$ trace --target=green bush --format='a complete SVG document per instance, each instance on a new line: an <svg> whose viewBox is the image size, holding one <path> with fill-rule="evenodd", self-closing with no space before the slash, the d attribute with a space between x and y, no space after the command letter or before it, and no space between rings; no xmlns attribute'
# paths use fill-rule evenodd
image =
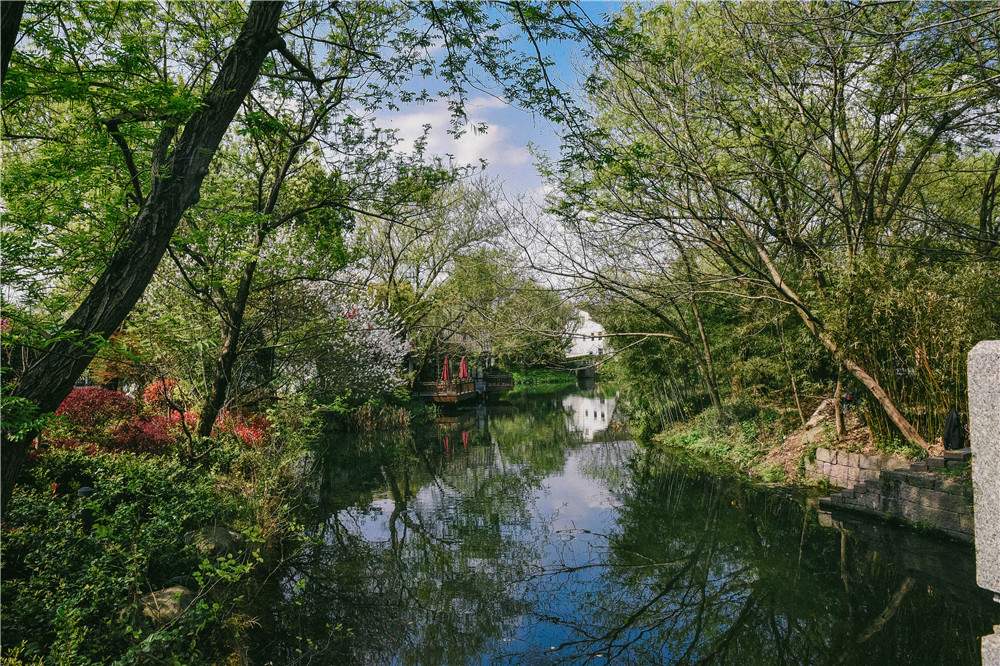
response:
<svg viewBox="0 0 1000 666"><path fill-rule="evenodd" d="M39 458L12 499L3 529L2 570L4 607L3 628L5 645L25 644L22 656L42 655L54 663L101 663L122 658L135 646L138 628L133 625L130 607L144 594L176 584L193 587L192 576L201 562L197 553L184 545L183 532L222 519L227 509L213 491L211 476L164 457L99 454L90 457L74 451L54 451ZM192 657L210 646L192 638L196 628L184 621L170 630L177 641L159 637L169 655ZM92 486L96 491L87 498L76 497L81 486ZM84 528L85 510L92 513L94 526L87 532Z"/></svg>
<svg viewBox="0 0 1000 666"><path fill-rule="evenodd" d="M26 471L12 497L2 528L3 627L5 659L65 664L114 663L212 663L224 659L247 622L242 614L243 596L266 547L294 533L293 510L298 497L294 465L316 434L318 422L310 406L294 400L281 403L268 413L273 433L257 446L247 446L231 433L204 441L206 448L196 462L181 455L86 453L82 449L55 450L39 455ZM136 614L136 601L145 594L180 584L196 593L196 602L178 619L156 631ZM240 558L212 561L184 541L186 532L219 524L241 533L252 546ZM89 497L76 496L83 485L95 489Z"/></svg>

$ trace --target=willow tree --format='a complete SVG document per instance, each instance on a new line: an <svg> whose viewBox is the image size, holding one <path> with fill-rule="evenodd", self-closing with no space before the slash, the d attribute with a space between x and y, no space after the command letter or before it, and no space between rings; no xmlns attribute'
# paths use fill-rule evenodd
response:
<svg viewBox="0 0 1000 666"><path fill-rule="evenodd" d="M914 341L897 367L884 371L867 351L884 342L859 333L887 307L891 318L905 314L876 298L883 288L873 276L900 279L919 270L920 263L950 261L995 266L997 251L996 226L981 213L997 197L995 136L1000 124L996 77L1000 10L982 5L933 3L863 6L843 4L682 4L625 10L616 25L647 37L648 47L627 59L604 60L588 80L588 95L598 113L590 130L570 134L562 165L564 197L562 211L572 221L586 220L601 229L605 244L617 244L620 237L642 237L645 245L664 248L659 260L676 266L686 254L698 255L701 291L719 290L780 303L796 314L813 337L866 388L901 434L912 443L927 448L925 437L900 410L885 383L892 372L923 372L920 341ZM971 196L959 202L944 199L940 182L953 178L970 183ZM939 217L946 209L951 216L946 226ZM883 264L895 267L889 271L870 270Z"/></svg>

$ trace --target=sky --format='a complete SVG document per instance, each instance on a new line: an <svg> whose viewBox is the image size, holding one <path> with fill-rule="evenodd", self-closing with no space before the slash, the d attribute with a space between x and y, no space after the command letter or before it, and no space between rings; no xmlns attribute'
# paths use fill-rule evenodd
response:
<svg viewBox="0 0 1000 666"><path fill-rule="evenodd" d="M557 130L545 119L486 94L471 97L466 108L470 127L485 123L488 127L487 133L466 132L458 139L448 134L449 118L446 104L442 102L405 108L381 119L405 141L400 148L409 149L422 133L425 123L432 126L427 145L429 153L441 156L453 155L458 164L478 164L482 158L488 163L486 173L504 182L506 192L513 194L539 194L543 192L543 184L538 174L529 146L555 157L560 149ZM555 67L549 70L550 76L558 86L578 89L579 71L587 69L583 47L574 43L550 43L544 45L544 52L555 60ZM601 21L601 15L613 12L621 4L595 0L579 4L594 21Z"/></svg>

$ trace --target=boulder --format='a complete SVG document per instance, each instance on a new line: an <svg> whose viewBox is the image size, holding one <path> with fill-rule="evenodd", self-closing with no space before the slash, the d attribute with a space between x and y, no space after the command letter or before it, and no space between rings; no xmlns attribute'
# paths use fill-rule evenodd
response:
<svg viewBox="0 0 1000 666"><path fill-rule="evenodd" d="M195 594L183 586L173 586L143 596L137 601L138 612L150 621L154 626L159 627L169 623L179 617L195 600Z"/></svg>
<svg viewBox="0 0 1000 666"><path fill-rule="evenodd" d="M245 539L242 535L223 526L213 526L186 533L184 540L186 545L193 545L203 554L215 558L225 557L230 554L238 558L242 553Z"/></svg>

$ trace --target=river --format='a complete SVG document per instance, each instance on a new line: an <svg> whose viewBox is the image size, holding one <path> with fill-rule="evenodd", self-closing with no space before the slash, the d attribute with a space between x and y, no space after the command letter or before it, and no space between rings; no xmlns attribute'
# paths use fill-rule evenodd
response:
<svg viewBox="0 0 1000 666"><path fill-rule="evenodd" d="M754 486L726 469L680 453L651 450L628 440L616 414L614 396L591 391L510 398L499 404L458 410L413 433L329 439L308 494L307 542L284 559L260 601L260 628L248 650L256 663L413 664L979 664L979 637L1000 621L1000 606L975 585L973 549L877 522L817 513L814 494Z"/></svg>

